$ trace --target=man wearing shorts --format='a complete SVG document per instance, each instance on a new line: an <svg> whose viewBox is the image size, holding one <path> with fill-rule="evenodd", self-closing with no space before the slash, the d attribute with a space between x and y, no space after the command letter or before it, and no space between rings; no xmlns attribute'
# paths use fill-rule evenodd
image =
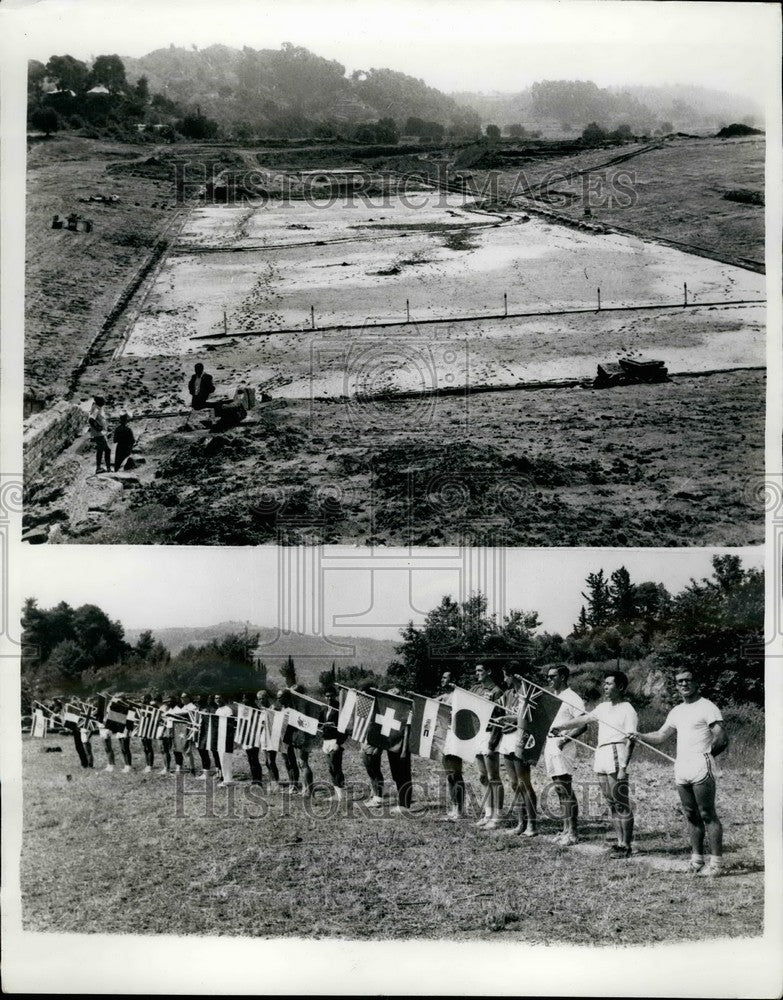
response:
<svg viewBox="0 0 783 1000"><path fill-rule="evenodd" d="M585 713L585 706L581 697L567 685L571 672L563 663L548 667L547 679L550 690L560 699L560 705L544 747L544 761L547 774L554 784L563 812L563 830L554 839L560 846L571 846L578 843L577 829L578 805L573 789L572 780L577 754L577 747L572 738L553 735L553 730ZM572 733L572 737L578 737L587 727L583 726Z"/></svg>
<svg viewBox="0 0 783 1000"><path fill-rule="evenodd" d="M487 789L483 804L483 811L475 825L479 827L496 828L500 825L503 802L503 786L500 774L500 763L497 745L502 734L500 729L485 731L476 756L476 762L479 773L480 784ZM470 691L499 705L503 702L503 692L496 683L489 669L482 664L477 664L475 668L475 683ZM493 745L493 736L497 737Z"/></svg>
<svg viewBox="0 0 783 1000"><path fill-rule="evenodd" d="M559 736L566 730L576 730L591 722L598 722L598 735L594 763L594 771L597 775L603 793L609 805L618 842L610 847L610 854L619 859L631 857L634 820L629 798L627 771L633 749L633 742L629 736L636 733L638 725L637 713L625 698L628 682L627 676L621 671L611 671L604 677L603 690L606 700L602 702L591 712L579 715L551 730L552 735Z"/></svg>
<svg viewBox="0 0 783 1000"><path fill-rule="evenodd" d="M638 734L638 739L656 745L664 742L676 732L677 743L674 773L676 786L688 824L692 852L689 870L692 874L711 877L721 875L722 853L722 826L715 810L716 787L713 758L727 748L728 742L720 710L710 701L702 696L690 670L682 669L675 674L676 689L683 702L670 711L662 727L654 733ZM709 839L710 855L706 863L704 855L705 835Z"/></svg>

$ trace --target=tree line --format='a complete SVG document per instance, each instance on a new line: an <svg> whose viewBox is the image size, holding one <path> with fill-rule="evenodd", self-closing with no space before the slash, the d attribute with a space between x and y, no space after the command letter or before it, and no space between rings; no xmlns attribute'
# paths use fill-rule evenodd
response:
<svg viewBox="0 0 783 1000"><path fill-rule="evenodd" d="M419 626L410 621L402 630L395 657L383 676L358 665L322 671L317 682L320 692L336 681L352 687L392 685L424 694L435 694L444 670L468 686L478 661L497 674L504 663L515 662L522 675L542 678L546 665L557 662L589 667L597 680L601 666L638 663L646 671L665 672L688 665L707 694L721 703L763 703L764 583L761 570L743 568L737 555L714 556L711 577L691 582L677 594L671 594L663 584L651 581L633 582L625 566L606 575L602 569L587 575L580 612L568 636L542 631L537 611L512 610L500 620L488 611L486 598L479 593L459 602L446 595ZM255 690L268 684L266 667L253 660L258 634L232 633L201 646L189 645L174 656L147 630L132 645L125 640L123 627L94 604L73 608L63 601L47 611L31 598L25 602L22 614L22 684L28 698L61 692L89 693L103 689L134 691L148 690L231 691ZM295 662L291 657L279 670L287 686L297 682Z"/></svg>
<svg viewBox="0 0 783 1000"><path fill-rule="evenodd" d="M139 59L123 59L117 54L98 55L91 65L68 54L51 56L45 64L33 59L28 66L28 119L30 126L50 134L60 128L78 128L110 137L142 139L154 125L156 138L223 139L306 137L377 144L395 144L401 135L415 136L421 141L477 138L480 134L479 116L418 79L387 69L356 71L349 77L340 62L322 58L304 48L284 43L279 50L230 49L224 46L187 50L171 46Z"/></svg>

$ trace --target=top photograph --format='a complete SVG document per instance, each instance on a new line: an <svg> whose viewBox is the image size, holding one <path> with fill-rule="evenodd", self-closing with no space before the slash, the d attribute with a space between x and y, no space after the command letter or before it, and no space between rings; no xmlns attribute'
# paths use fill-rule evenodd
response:
<svg viewBox="0 0 783 1000"><path fill-rule="evenodd" d="M557 43L523 29L445 38L338 36L290 23L285 40L251 22L202 25L171 20L144 34L101 23L84 39L75 30L39 34L27 61L23 541L30 544L280 545L334 543L387 546L745 546L763 543L767 306L765 267L766 40L751 18L733 50L709 11L686 11L704 30L691 40L675 23L649 28L650 4L625 14L634 32L603 36L597 23L580 43L579 24L564 24ZM616 5L575 5L602 20Z"/></svg>

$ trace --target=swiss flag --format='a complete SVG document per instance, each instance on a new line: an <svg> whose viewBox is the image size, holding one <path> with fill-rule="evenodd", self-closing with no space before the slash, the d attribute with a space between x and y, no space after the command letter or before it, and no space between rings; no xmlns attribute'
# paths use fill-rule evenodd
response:
<svg viewBox="0 0 783 1000"><path fill-rule="evenodd" d="M381 749L405 752L407 745L408 722L413 704L410 699L382 692L373 691L375 701L365 739L368 744Z"/></svg>

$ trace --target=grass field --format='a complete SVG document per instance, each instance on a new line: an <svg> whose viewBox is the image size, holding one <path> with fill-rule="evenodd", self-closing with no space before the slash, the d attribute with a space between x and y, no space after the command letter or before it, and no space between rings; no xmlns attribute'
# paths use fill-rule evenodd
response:
<svg viewBox="0 0 783 1000"><path fill-rule="evenodd" d="M521 163L519 169L500 171L497 184L501 195L521 190L520 171L533 190L542 185L546 200L540 203L576 220L583 219L585 205L591 205L592 220L647 238L669 240L692 250L743 263L750 261L764 265L764 205L744 204L723 198L726 193L739 188L763 194L765 145L763 136L737 140L701 139L677 139L603 170L600 165L624 150L591 151L546 162ZM489 172L479 170L474 176L479 189L489 183ZM569 175L586 170L591 172L568 180Z"/></svg>
<svg viewBox="0 0 783 1000"><path fill-rule="evenodd" d="M439 822L446 808L440 765L414 758L414 807L409 817L390 814L391 800L375 811L359 800L370 793L357 750L346 752L346 775L353 800L341 815L323 800L327 788L323 784L309 807L298 797L268 792L249 798L247 782L216 791L210 808L203 783L186 776L182 789L202 794L179 796L174 777L80 770L70 739L49 738L46 746L62 744L62 753L44 753L39 741L25 740L23 751L24 795L24 843L22 859L23 922L26 930L57 932L335 937L359 939L430 938L622 945L760 935L762 930L763 880L761 773L756 761L726 759L718 799L726 837L726 877L714 881L684 875L688 852L683 820L674 810L676 799L670 768L641 755L631 774L637 821L634 858L626 863L604 860L605 828L599 796L585 758L578 767L584 843L572 849L557 848L546 835L557 831L555 797L544 792L541 768L533 773L544 810L550 813L535 840L482 832L467 820L457 825ZM320 751L313 752L316 782L323 782L327 769ZM473 765L466 766L473 796L480 790ZM103 752L95 740L96 767L103 768Z"/></svg>

